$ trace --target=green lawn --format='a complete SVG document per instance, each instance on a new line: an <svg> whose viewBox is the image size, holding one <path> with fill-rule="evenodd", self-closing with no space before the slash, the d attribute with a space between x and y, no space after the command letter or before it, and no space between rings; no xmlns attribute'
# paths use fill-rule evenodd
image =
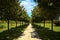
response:
<svg viewBox="0 0 60 40"><path fill-rule="evenodd" d="M38 33L40 38L43 40L59 40L60 38L60 26L55 26L54 24L53 31L51 29L51 24L46 22L45 27L44 29L43 25L44 27L43 23L34 23L33 25L33 29L34 27L37 33Z"/></svg>
<svg viewBox="0 0 60 40"><path fill-rule="evenodd" d="M0 22L0 27L4 26L2 27L4 28L0 28L0 32L2 32L8 29L8 25L7 22L3 21L5 22L1 21ZM15 21L10 21L9 26L10 30L11 28L15 28L16 26L16 25ZM18 22L17 26L21 25L20 24L20 22Z"/></svg>
<svg viewBox="0 0 60 40"><path fill-rule="evenodd" d="M60 26L55 26L54 24L53 29L53 31L60 32ZM49 28L51 31L51 23L45 23L45 28ZM44 24L42 23L36 23L37 25L41 25L43 28Z"/></svg>
<svg viewBox="0 0 60 40"><path fill-rule="evenodd" d="M16 40L16 38L17 38L22 35L22 33L23 33L28 24L22 24L22 25L19 25L20 23L19 22L17 27L15 27L15 23L12 26L10 22L10 30L9 31L7 30L7 26L5 27L6 28L0 29L0 40ZM5 23L4 23L4 26L5 26ZM7 24L6 24L7 25Z"/></svg>

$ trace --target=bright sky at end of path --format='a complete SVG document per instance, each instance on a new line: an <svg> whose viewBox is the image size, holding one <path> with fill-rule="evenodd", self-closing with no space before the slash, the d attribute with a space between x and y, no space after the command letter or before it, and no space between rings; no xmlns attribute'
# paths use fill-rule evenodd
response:
<svg viewBox="0 0 60 40"><path fill-rule="evenodd" d="M33 1L35 0L19 0L22 2L20 3L23 7L24 5L25 10L27 10L28 15L31 16L32 12L31 14L31 10L33 10L33 9L37 4Z"/></svg>

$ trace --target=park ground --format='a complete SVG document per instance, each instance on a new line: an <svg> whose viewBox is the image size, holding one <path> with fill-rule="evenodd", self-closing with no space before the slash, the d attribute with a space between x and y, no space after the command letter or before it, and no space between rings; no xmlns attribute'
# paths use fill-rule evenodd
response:
<svg viewBox="0 0 60 40"><path fill-rule="evenodd" d="M45 24L45 28L43 27L44 23L40 23L28 24L22 23L24 24L20 25L19 21L16 29L15 25L16 27L15 22L12 22L11 20L10 25L10 33L8 33L7 28L7 24L8 23L4 22L5 23L1 22L0 26L6 26L2 29L1 27L0 32L0 40L3 40L1 39L6 40L4 39L9 40L56 40L60 39L60 26L55 26L54 24L53 28L53 32L51 29L51 23L47 22ZM11 26L11 24L12 24L12 25Z"/></svg>
<svg viewBox="0 0 60 40"><path fill-rule="evenodd" d="M19 37L15 40L42 40L38 38L38 35L35 31L34 33L35 29L33 29L31 24L29 24L27 28L25 30L22 36ZM34 36L35 36L35 37L34 38Z"/></svg>

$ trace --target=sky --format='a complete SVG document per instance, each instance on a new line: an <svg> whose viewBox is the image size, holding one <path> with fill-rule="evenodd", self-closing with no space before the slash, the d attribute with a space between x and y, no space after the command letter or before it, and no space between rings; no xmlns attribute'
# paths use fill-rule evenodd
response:
<svg viewBox="0 0 60 40"><path fill-rule="evenodd" d="M27 10L28 15L31 16L32 15L31 10L33 10L33 9L37 4L32 0L20 0L21 3L19 4L22 6L24 6L25 10Z"/></svg>

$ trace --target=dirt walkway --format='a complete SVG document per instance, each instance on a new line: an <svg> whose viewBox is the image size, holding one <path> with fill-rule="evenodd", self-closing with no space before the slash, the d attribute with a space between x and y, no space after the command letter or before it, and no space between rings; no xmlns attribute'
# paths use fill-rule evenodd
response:
<svg viewBox="0 0 60 40"><path fill-rule="evenodd" d="M29 24L29 25L24 32L22 36L18 37L16 40L42 40L37 38L38 37L36 32L34 33L32 33L36 30L33 29L31 24ZM35 35L35 36L34 37L34 35Z"/></svg>

